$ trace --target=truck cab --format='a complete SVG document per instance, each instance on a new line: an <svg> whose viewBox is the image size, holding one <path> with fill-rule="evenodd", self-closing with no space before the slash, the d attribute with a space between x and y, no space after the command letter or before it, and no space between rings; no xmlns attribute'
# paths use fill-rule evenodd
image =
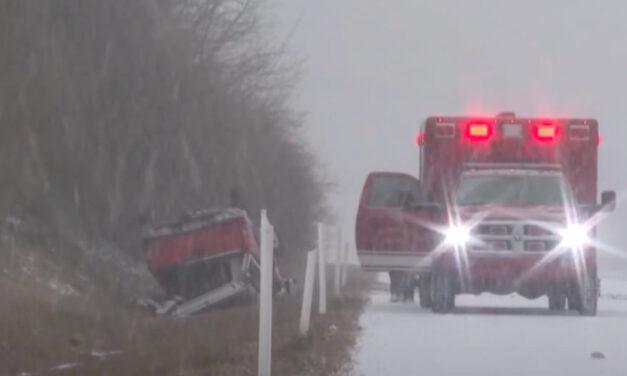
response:
<svg viewBox="0 0 627 376"><path fill-rule="evenodd" d="M403 174L373 173L366 180L358 212L356 234L359 258L364 270L390 271L392 293L407 296L412 294L416 275L422 305L442 314L453 309L456 295L489 293L502 294L517 293L529 299L548 296L549 308L555 310L570 308L586 315L595 315L600 286L597 274L595 228L599 221L615 204L615 192L603 192L599 205L597 197L598 122L593 119L573 119L517 118L512 112L491 117L431 117L426 120L417 139L420 146L420 166L419 179Z"/></svg>

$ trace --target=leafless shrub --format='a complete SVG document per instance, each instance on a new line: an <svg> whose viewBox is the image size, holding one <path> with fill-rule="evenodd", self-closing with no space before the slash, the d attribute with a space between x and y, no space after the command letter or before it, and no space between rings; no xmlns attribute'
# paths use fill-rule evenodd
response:
<svg viewBox="0 0 627 376"><path fill-rule="evenodd" d="M310 241L311 223L322 215L323 185L316 176L314 160L297 133L302 116L290 108L289 101L299 66L286 61L282 44L270 40L261 0L233 0L135 1L93 0L71 1L0 0L0 181L0 215L21 215L48 222L61 235L113 240L124 246L137 246L137 216L150 210L160 221L192 208L226 205L229 192L234 186L242 190L254 218L260 208L268 208L289 249L302 249Z"/></svg>

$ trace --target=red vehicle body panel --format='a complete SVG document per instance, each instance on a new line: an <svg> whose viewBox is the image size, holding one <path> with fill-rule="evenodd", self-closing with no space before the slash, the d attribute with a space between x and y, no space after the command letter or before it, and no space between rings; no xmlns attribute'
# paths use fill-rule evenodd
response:
<svg viewBox="0 0 627 376"><path fill-rule="evenodd" d="M409 208L400 211L398 207L389 207L377 205L368 205L376 179L404 179L409 182L414 182L418 185L418 180L408 174L380 172L369 174L361 196L356 224L356 242L358 253L362 267L366 270L417 270L429 267L428 255L436 244L437 236L429 227L438 221L436 212L429 210L416 210Z"/></svg>
<svg viewBox="0 0 627 376"><path fill-rule="evenodd" d="M253 226L244 210L231 208L206 210L185 215L176 222L153 228L145 235L143 247L149 269L164 289L170 294L190 297L199 295L233 277L233 271L226 265L231 258L243 259L244 254L251 254L255 260L259 261L259 247L253 232ZM275 275L279 274L275 264Z"/></svg>
<svg viewBox="0 0 627 376"><path fill-rule="evenodd" d="M439 224L440 228L448 226L447 214L455 210L457 215L466 216L463 210L488 212L489 207L454 208L452 196L462 172L470 164L525 165L529 168L551 165L558 166L569 183L577 202L583 205L595 205L597 201L597 159L599 134L597 121L593 119L537 118L517 118L513 116L481 117L434 117L427 118L417 139L421 146L420 155L420 179L413 179L443 208L438 212L422 208L415 209L371 207L368 202L372 187L372 179L383 176L410 176L405 174L385 173L372 173L366 180L360 201L356 222L356 244L362 267L367 270L410 270L421 271L419 265L431 266L433 251L442 239L433 228ZM510 266L519 271L539 261L543 256L524 255L520 260L513 258L498 258L493 260L480 255L471 271L474 276L489 276L498 273L495 268L505 270ZM529 213L526 208L511 208L515 217L536 220L549 220L565 222L564 208L535 208L535 213ZM489 130L485 138L471 138L467 132L471 124L485 124ZM554 127L553 139L540 138L535 131L544 126ZM592 251L585 256L591 267L597 263ZM515 128L518 133L515 138L507 131ZM513 279L517 278L518 273L504 273ZM499 218L491 214L490 219Z"/></svg>
<svg viewBox="0 0 627 376"><path fill-rule="evenodd" d="M147 256L148 264L151 269L157 269L168 268L195 261L223 255L230 252L239 252L244 251L253 253L258 258L259 254L258 246L252 235L250 223L243 217L239 217L215 224L209 224L200 228L185 232L175 233L146 239L144 249Z"/></svg>
<svg viewBox="0 0 627 376"><path fill-rule="evenodd" d="M491 256L474 255L471 259L470 266L470 274L476 277L497 279L501 281L510 281L515 282L520 279L520 276L524 276L524 283L541 282L558 282L571 281L577 277L577 269L573 267L573 262L572 258L566 257L551 259L545 263L541 262L547 259L544 255L533 254L535 255L522 255L506 258L495 258ZM586 257L588 263L593 262L592 258L593 252L587 252Z"/></svg>
<svg viewBox="0 0 627 376"><path fill-rule="evenodd" d="M470 163L481 164L491 163L504 166L510 163L512 170L526 164L526 168L542 170L543 165L557 165L570 185L576 200L580 204L594 205L597 201L597 180L598 122L593 119L483 118L449 117L429 117L424 124L424 142L421 149L421 179L439 199L446 202L454 202L451 196L465 167ZM499 286L503 286L503 293L520 290L522 284L528 287L541 286L537 291L544 292L548 286L576 279L579 268L575 266L572 254L565 254L553 259L547 259L548 252L501 256L497 254L468 251L465 255L468 265L460 266L457 261L451 259L451 252L436 261L435 267L440 269L453 266L464 271L479 292L486 291L498 292ZM488 213L484 220L517 219L552 222L566 224L566 211L576 212L576 208L544 207L499 208L498 213L492 213L496 208L489 206L457 207L450 208L463 222L478 212ZM492 129L490 137L484 140L473 139L464 133L472 123L485 124ZM543 125L555 126L555 138L548 140L541 140L533 136L534 129ZM580 262L585 269L596 270L596 254L594 249L586 248ZM510 124L520 124L521 137L506 137L505 129ZM442 137L442 131L437 128L450 123L458 137ZM588 130L584 135L580 131L582 126ZM535 292L528 297L536 297Z"/></svg>
<svg viewBox="0 0 627 376"><path fill-rule="evenodd" d="M532 252L519 252L515 255L509 254L497 255L499 254L470 251L465 254L468 260L467 269L468 276L475 281L483 280L489 284L493 285L497 282L512 286L517 283L529 285L540 284L549 285L568 282L577 278L578 269L571 253L565 253L560 255L550 254L546 251ZM550 223L567 223L564 208L549 206L537 206L535 207L504 207L484 218L486 220L511 220L522 219ZM457 209L462 222L466 222L478 213L488 211L488 208L481 206L473 206ZM588 267L596 267L596 254L593 248L587 247L582 250L582 262ZM445 268L456 263L449 255L436 261L436 266Z"/></svg>
<svg viewBox="0 0 627 376"><path fill-rule="evenodd" d="M543 164L559 164L566 175L580 204L595 204L597 199L598 122L594 119L567 119L488 117L428 117L423 128L424 136L421 151L420 180L427 186L429 191L441 199L444 192L451 191L465 164L472 163L509 163L538 165ZM491 137L485 140L473 140L465 135L467 125L476 123L488 124L493 130ZM556 139L548 141L535 139L532 134L534 127L542 124L552 124L558 129ZM521 137L506 137L504 131L507 124L521 124ZM450 124L454 136L448 138L442 131L442 124ZM584 125L587 130L583 135L580 130Z"/></svg>

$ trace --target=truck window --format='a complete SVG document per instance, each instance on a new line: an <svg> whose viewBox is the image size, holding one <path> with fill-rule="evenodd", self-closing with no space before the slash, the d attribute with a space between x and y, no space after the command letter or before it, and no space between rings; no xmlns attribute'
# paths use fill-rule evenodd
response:
<svg viewBox="0 0 627 376"><path fill-rule="evenodd" d="M386 207L397 208L401 207L408 201L415 203L420 203L429 201L427 196L423 191L421 187L416 180L402 175L396 176L389 176L384 176L376 177L373 182L368 199L368 206L375 207Z"/></svg>
<svg viewBox="0 0 627 376"><path fill-rule="evenodd" d="M563 179L558 176L528 175L496 175L483 174L479 175L467 175L462 177L456 193L456 205L475 205L494 204L517 205L536 205L563 206L566 200L567 190Z"/></svg>

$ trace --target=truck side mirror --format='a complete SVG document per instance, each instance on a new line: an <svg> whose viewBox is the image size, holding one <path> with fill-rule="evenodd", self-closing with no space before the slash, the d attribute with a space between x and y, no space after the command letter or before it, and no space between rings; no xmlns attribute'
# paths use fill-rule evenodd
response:
<svg viewBox="0 0 627 376"><path fill-rule="evenodd" d="M601 210L603 211L610 212L615 210L616 208L616 192L614 191L603 191L601 195L601 206L602 204Z"/></svg>

